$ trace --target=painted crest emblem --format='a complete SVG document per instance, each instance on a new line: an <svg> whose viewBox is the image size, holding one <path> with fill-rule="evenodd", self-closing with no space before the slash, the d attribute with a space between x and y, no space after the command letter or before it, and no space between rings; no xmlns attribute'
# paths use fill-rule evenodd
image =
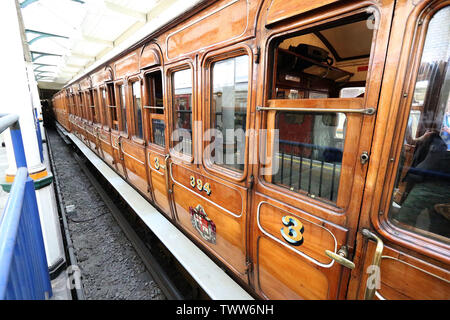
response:
<svg viewBox="0 0 450 320"><path fill-rule="evenodd" d="M216 244L216 227L213 221L209 218L201 205L197 205L197 208L189 207L189 212L191 216L191 222L194 228L198 231L202 238L211 243Z"/></svg>

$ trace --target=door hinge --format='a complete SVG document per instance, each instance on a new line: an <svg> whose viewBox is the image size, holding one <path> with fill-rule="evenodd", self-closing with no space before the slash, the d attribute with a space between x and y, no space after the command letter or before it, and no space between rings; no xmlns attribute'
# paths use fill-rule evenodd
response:
<svg viewBox="0 0 450 320"><path fill-rule="evenodd" d="M253 264L250 258L247 258L246 261L246 265L245 274L250 274L253 270Z"/></svg>
<svg viewBox="0 0 450 320"><path fill-rule="evenodd" d="M248 189L251 190L252 190L252 189L254 185L254 178L253 174L250 176Z"/></svg>
<svg viewBox="0 0 450 320"><path fill-rule="evenodd" d="M260 47L258 46L253 49L254 58L254 62L255 64L259 64L260 56Z"/></svg>

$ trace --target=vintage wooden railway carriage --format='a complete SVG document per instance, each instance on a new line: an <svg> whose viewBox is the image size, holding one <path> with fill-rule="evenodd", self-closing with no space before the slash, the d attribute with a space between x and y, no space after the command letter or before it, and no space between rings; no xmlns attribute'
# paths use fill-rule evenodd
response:
<svg viewBox="0 0 450 320"><path fill-rule="evenodd" d="M76 135L190 237L230 272L241 285L265 299L450 299L450 128L450 66L450 1L396 0L341 1L333 0L221 0L206 1L79 80L69 84L54 97L53 104L58 122Z"/></svg>

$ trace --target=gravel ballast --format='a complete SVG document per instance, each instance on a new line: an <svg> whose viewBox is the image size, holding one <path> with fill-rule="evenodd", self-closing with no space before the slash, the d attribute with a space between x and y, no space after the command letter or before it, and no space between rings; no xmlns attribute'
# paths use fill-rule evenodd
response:
<svg viewBox="0 0 450 320"><path fill-rule="evenodd" d="M86 299L91 300L124 300L161 300L166 299L158 286L147 271L143 263L131 244L112 216L108 208L84 174L73 156L70 147L65 144L56 131L48 130L47 134L50 141L55 169L59 182L64 207L67 208L67 218L69 230L75 253L81 273L83 288Z"/></svg>

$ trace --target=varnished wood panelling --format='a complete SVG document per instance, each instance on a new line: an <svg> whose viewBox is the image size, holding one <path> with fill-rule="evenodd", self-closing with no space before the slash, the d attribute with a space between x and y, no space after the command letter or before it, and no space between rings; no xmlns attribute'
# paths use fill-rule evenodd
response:
<svg viewBox="0 0 450 320"><path fill-rule="evenodd" d="M121 150L120 143L119 143L121 138L119 134L111 133L111 142L113 153L114 162L118 171L118 172L122 177L126 177L126 174L125 169L123 163L123 156Z"/></svg>
<svg viewBox="0 0 450 320"><path fill-rule="evenodd" d="M245 207L245 189L237 186L232 187L225 184L225 182L207 177L184 167L172 163L171 169L172 179L174 183L179 185L204 198L209 202L223 208L227 213L237 217L241 216ZM199 179L204 187L205 183L209 183L211 192L208 196L207 192L203 188L199 190L197 182ZM195 187L190 186L191 177L194 177L195 181Z"/></svg>
<svg viewBox="0 0 450 320"><path fill-rule="evenodd" d="M148 192L147 186L147 175L145 165L145 151L142 146L138 146L131 142L123 138L122 143L122 152L124 160L124 164L127 169L127 176L128 180L144 194Z"/></svg>
<svg viewBox="0 0 450 320"><path fill-rule="evenodd" d="M380 269L380 287L377 291L376 297L380 299L395 300L446 300L450 299L450 271L440 268L416 258L410 256L392 248L384 246ZM376 246L374 242L369 241L363 270L364 274L359 291L359 295L362 300L368 277L373 275L373 271L368 269L372 262L373 254Z"/></svg>
<svg viewBox="0 0 450 320"><path fill-rule="evenodd" d="M208 47L215 44L238 37L244 34L248 27L249 19L248 15L249 5L247 0L228 0L221 1L212 8L212 11L206 14L200 14L194 21L190 22L180 29L175 31L168 36L167 41L167 57L171 59L196 50L201 47Z"/></svg>
<svg viewBox="0 0 450 320"><path fill-rule="evenodd" d="M156 204L161 208L166 215L170 216L170 206L168 196L167 186L166 181L166 176L165 157L164 155L153 150L147 150L147 164L149 168L149 172L151 179L151 184L153 189L153 193ZM155 164L158 163L159 165Z"/></svg>
<svg viewBox="0 0 450 320"><path fill-rule="evenodd" d="M154 66L158 66L161 64L161 60L158 51L153 45L149 45L149 46L144 47L140 59L140 69Z"/></svg>
<svg viewBox="0 0 450 320"><path fill-rule="evenodd" d="M79 84L80 90L85 90L90 88L91 86L91 79L88 77L87 77L82 80L81 80Z"/></svg>
<svg viewBox="0 0 450 320"><path fill-rule="evenodd" d="M113 79L112 76L111 70L108 68L106 68L99 71L92 75L92 85L95 87L101 84L102 84L106 81L110 81Z"/></svg>
<svg viewBox="0 0 450 320"><path fill-rule="evenodd" d="M115 77L116 79L121 78L125 76L137 73L139 70L139 57L137 51L132 52L115 63Z"/></svg>
<svg viewBox="0 0 450 320"><path fill-rule="evenodd" d="M338 2L338 0L304 0L300 1L292 0L272 0L272 3L270 5L267 16L267 24L271 24L276 22L281 21L299 14L333 3Z"/></svg>
<svg viewBox="0 0 450 320"><path fill-rule="evenodd" d="M245 215L240 218L236 218L228 214L224 214L224 212L216 206L209 203L194 193L187 190L175 184L173 187L173 195L176 212L180 225L211 251L213 251L222 261L236 272L242 277L245 277ZM189 212L189 207L196 208L199 204L203 207L208 217L212 220L216 227L216 243L211 243L203 239L199 232L194 228L191 220L191 216Z"/></svg>
<svg viewBox="0 0 450 320"><path fill-rule="evenodd" d="M328 278L319 270L306 262L298 256L278 244L263 237L258 238L257 260L257 265L258 285L263 296L270 299L328 299Z"/></svg>
<svg viewBox="0 0 450 320"><path fill-rule="evenodd" d="M287 247L304 254L310 258L315 260L323 264L329 264L333 261L325 255L325 250L336 251L337 247L337 237L334 232L334 228L325 222L313 218L300 212L288 211L267 202L260 202L258 206L257 220L260 230L277 239ZM292 246L285 241L281 234L280 229L284 227L281 219L285 216L292 216L300 220L304 227L303 238L303 244L300 246ZM341 235L340 239L341 244L345 234L341 230L338 231Z"/></svg>

